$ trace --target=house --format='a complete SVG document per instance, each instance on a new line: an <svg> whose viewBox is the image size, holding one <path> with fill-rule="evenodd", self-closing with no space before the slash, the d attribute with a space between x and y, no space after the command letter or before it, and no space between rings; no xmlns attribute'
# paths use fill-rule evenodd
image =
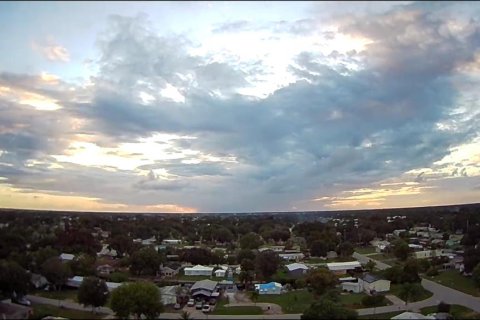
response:
<svg viewBox="0 0 480 320"><path fill-rule="evenodd" d="M115 272L115 268L108 264L102 264L104 265L99 265L96 269L98 273L107 275L112 273Z"/></svg>
<svg viewBox="0 0 480 320"><path fill-rule="evenodd" d="M0 302L0 319L29 319L30 317L33 313L33 309L29 307L12 303Z"/></svg>
<svg viewBox="0 0 480 320"><path fill-rule="evenodd" d="M178 239L164 239L162 242L163 244L168 245L176 245L181 244L182 241Z"/></svg>
<svg viewBox="0 0 480 320"><path fill-rule="evenodd" d="M111 248L110 247L108 244L104 244L101 250L97 254L97 256L102 256L117 257L117 251Z"/></svg>
<svg viewBox="0 0 480 320"><path fill-rule="evenodd" d="M271 283L259 284L255 284L255 290L260 294L280 294L282 290L282 286L280 283L274 282L269 282Z"/></svg>
<svg viewBox="0 0 480 320"><path fill-rule="evenodd" d="M39 274L32 273L30 281L33 286L37 289L40 289L48 285L49 283L49 281L43 276Z"/></svg>
<svg viewBox="0 0 480 320"><path fill-rule="evenodd" d="M141 240L141 244L145 246L154 245L156 241L156 239L153 235L151 238Z"/></svg>
<svg viewBox="0 0 480 320"><path fill-rule="evenodd" d="M353 277L346 277L342 278L339 278L340 285L339 285L343 291L346 291L352 293L360 293L363 289L360 285L357 278Z"/></svg>
<svg viewBox="0 0 480 320"><path fill-rule="evenodd" d="M394 230L393 233L395 236L399 237L400 235L401 234L407 231L406 229L396 229L398 230Z"/></svg>
<svg viewBox="0 0 480 320"><path fill-rule="evenodd" d="M338 254L334 251L328 251L327 254L327 259L334 259L338 257Z"/></svg>
<svg viewBox="0 0 480 320"><path fill-rule="evenodd" d="M196 276L200 275L207 276L211 276L214 268L200 265L197 265L193 267L186 267L184 270L184 274L187 275Z"/></svg>
<svg viewBox="0 0 480 320"><path fill-rule="evenodd" d="M227 271L223 269L219 269L214 272L216 278L217 277L225 277Z"/></svg>
<svg viewBox="0 0 480 320"><path fill-rule="evenodd" d="M290 261L298 261L302 260L305 256L304 254L300 252L294 252L296 253L291 252L293 253L279 253L279 257L285 260Z"/></svg>
<svg viewBox="0 0 480 320"><path fill-rule="evenodd" d="M160 267L160 272L161 276L169 278L172 277L176 276L179 272L181 268L181 264L177 262L171 262L165 264Z"/></svg>
<svg viewBox="0 0 480 320"><path fill-rule="evenodd" d="M436 249L438 250L431 250L417 251L413 253L415 258L417 259L421 259L437 257L441 256L443 253L444 252L440 249Z"/></svg>
<svg viewBox="0 0 480 320"><path fill-rule="evenodd" d="M190 290L192 297L197 298L206 298L215 297L215 290L217 286L218 282L206 279L207 280L203 280L195 282L193 286L190 289Z"/></svg>
<svg viewBox="0 0 480 320"><path fill-rule="evenodd" d="M159 288L161 295L161 300L164 305L169 305L176 304L177 302L177 291L179 287L180 286L164 286L166 287L161 287Z"/></svg>
<svg viewBox="0 0 480 320"><path fill-rule="evenodd" d="M334 273L338 275L342 274L346 274L347 271L359 270L363 269L359 261L351 261L349 262L344 262L328 263L326 264L328 269Z"/></svg>
<svg viewBox="0 0 480 320"><path fill-rule="evenodd" d="M67 281L66 285L71 287L78 288L79 288L83 281L84 277L82 276L74 276L74 277L67 279ZM111 291L117 288L122 285L122 283L110 282L106 282L107 289L110 291Z"/></svg>
<svg viewBox="0 0 480 320"><path fill-rule="evenodd" d="M422 245L416 244L408 244L409 248L415 250L422 250L424 247Z"/></svg>
<svg viewBox="0 0 480 320"><path fill-rule="evenodd" d="M62 253L59 257L62 262L67 261L71 261L76 257L72 254Z"/></svg>
<svg viewBox="0 0 480 320"><path fill-rule="evenodd" d="M262 247L258 249L259 252L268 251L266 250L271 250L278 253L281 252L283 252L285 248L285 246L269 246L265 247Z"/></svg>
<svg viewBox="0 0 480 320"><path fill-rule="evenodd" d="M409 312L404 312L391 318L392 319L399 319L403 320L416 319L435 319L435 317L433 316L425 316L419 313Z"/></svg>
<svg viewBox="0 0 480 320"><path fill-rule="evenodd" d="M382 279L374 275L366 273L361 279L360 277L358 281L362 289L367 293L371 293L375 292L377 293L382 292L386 292L390 291L390 281L385 279Z"/></svg>
<svg viewBox="0 0 480 320"><path fill-rule="evenodd" d="M298 278L303 276L307 273L309 268L304 264L300 263L293 263L286 265L286 266L288 270L288 275L293 278Z"/></svg>

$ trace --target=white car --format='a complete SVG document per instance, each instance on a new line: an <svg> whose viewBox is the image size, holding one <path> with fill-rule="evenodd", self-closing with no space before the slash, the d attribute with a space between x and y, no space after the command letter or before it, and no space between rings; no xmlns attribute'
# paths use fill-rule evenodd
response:
<svg viewBox="0 0 480 320"><path fill-rule="evenodd" d="M204 305L202 308L202 312L207 313L211 311L211 309L210 305L206 304L208 305Z"/></svg>
<svg viewBox="0 0 480 320"><path fill-rule="evenodd" d="M195 300L193 299L189 299L189 300L187 304L188 307L192 307L195 306Z"/></svg>

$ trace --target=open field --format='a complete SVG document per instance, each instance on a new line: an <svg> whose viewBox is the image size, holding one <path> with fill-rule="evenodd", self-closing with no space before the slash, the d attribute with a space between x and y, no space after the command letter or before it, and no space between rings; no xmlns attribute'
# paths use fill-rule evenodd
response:
<svg viewBox="0 0 480 320"><path fill-rule="evenodd" d="M475 285L472 279L461 275L458 271L454 270L447 270L449 271L440 272L438 276L430 277L425 277L425 278L438 283L474 296L480 296L480 291Z"/></svg>

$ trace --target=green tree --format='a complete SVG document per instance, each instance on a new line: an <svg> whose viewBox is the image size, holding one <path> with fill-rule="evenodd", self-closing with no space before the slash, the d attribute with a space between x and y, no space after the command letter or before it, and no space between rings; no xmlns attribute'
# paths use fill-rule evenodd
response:
<svg viewBox="0 0 480 320"><path fill-rule="evenodd" d="M403 266L402 282L409 282L411 283L416 282L420 282L419 271L419 267L417 259L413 258L409 258L405 263L404 268Z"/></svg>
<svg viewBox="0 0 480 320"><path fill-rule="evenodd" d="M321 299L317 302L315 302L306 310L305 310L301 317L302 320L309 320L332 319L357 319L358 315L356 311L344 307L339 303L337 303L328 299Z"/></svg>
<svg viewBox="0 0 480 320"><path fill-rule="evenodd" d="M370 260L366 263L365 268L366 270L370 272L371 272L375 269L376 265L376 262L374 260Z"/></svg>
<svg viewBox="0 0 480 320"><path fill-rule="evenodd" d="M399 297L406 302L404 303L407 304L409 303L407 302L411 302L415 301L419 298L420 298L422 294L424 289L423 288L420 284L416 283L404 283L403 285L402 283L399 293Z"/></svg>
<svg viewBox="0 0 480 320"><path fill-rule="evenodd" d="M399 239L398 239L391 243L393 248L393 253L399 260L404 261L408 258L410 252L410 248L408 245L408 243L403 240Z"/></svg>
<svg viewBox="0 0 480 320"><path fill-rule="evenodd" d="M334 287L337 283L337 279L333 273L326 269L317 269L309 272L306 279L307 284L311 287L315 294L319 296L329 289Z"/></svg>
<svg viewBox="0 0 480 320"><path fill-rule="evenodd" d="M72 273L69 265L60 261L57 257L53 257L44 262L41 267L42 273L46 278L57 290L61 288L66 282L69 277L70 277Z"/></svg>
<svg viewBox="0 0 480 320"><path fill-rule="evenodd" d="M59 251L50 247L47 247L43 248L38 249L40 250L35 251L33 255L35 264L39 268L44 262L53 257L58 257L60 253Z"/></svg>
<svg viewBox="0 0 480 320"><path fill-rule="evenodd" d="M258 249L263 243L262 239L260 237L257 233L251 232L250 232L240 238L240 245L241 249Z"/></svg>
<svg viewBox="0 0 480 320"><path fill-rule="evenodd" d="M259 293L257 291L253 291L250 296L251 299L254 303L256 307L256 302L258 301L259 297Z"/></svg>
<svg viewBox="0 0 480 320"><path fill-rule="evenodd" d="M344 242L342 242L338 247L337 252L340 256L344 257L348 257L352 255L354 251L354 247L353 246L350 242L346 241Z"/></svg>
<svg viewBox="0 0 480 320"><path fill-rule="evenodd" d="M159 269L160 265L162 262L162 257L154 248L150 247L146 247L139 250L132 254L130 261L131 264L130 267L131 272L137 275L145 274L146 275L155 275Z"/></svg>
<svg viewBox="0 0 480 320"><path fill-rule="evenodd" d="M248 259L253 261L255 258L255 253L250 249L241 249L237 254L236 258L238 263L243 263L241 262L245 259Z"/></svg>
<svg viewBox="0 0 480 320"><path fill-rule="evenodd" d="M316 240L312 242L309 249L310 249L310 254L311 256L320 257L325 257L327 254L328 250L328 246L326 242L322 240Z"/></svg>
<svg viewBox="0 0 480 320"><path fill-rule="evenodd" d="M92 306L92 309L101 306L105 305L107 301L109 292L107 287L105 281L100 279L96 277L86 277L83 281L79 288L78 293L78 301L85 306Z"/></svg>
<svg viewBox="0 0 480 320"><path fill-rule="evenodd" d="M255 261L255 270L262 275L265 279L270 277L275 274L277 270L281 260L277 253L269 250L268 251L264 251L258 254Z"/></svg>
<svg viewBox="0 0 480 320"><path fill-rule="evenodd" d="M390 280L393 283L397 284L402 282L403 272L403 271L402 267L398 265L394 265L394 266L387 269L383 271L383 273L386 279Z"/></svg>
<svg viewBox="0 0 480 320"><path fill-rule="evenodd" d="M119 257L123 257L126 253L130 253L132 248L133 248L133 242L132 238L124 234L120 234L113 237L110 242L110 248L115 249Z"/></svg>
<svg viewBox="0 0 480 320"><path fill-rule="evenodd" d="M4 261L0 261L0 289L3 294L9 296L14 292L17 294L23 295L27 293L30 277L26 271L17 263L13 261L6 261L2 260Z"/></svg>
<svg viewBox="0 0 480 320"><path fill-rule="evenodd" d="M477 287L480 287L480 263L476 265L472 272L472 279Z"/></svg>
<svg viewBox="0 0 480 320"><path fill-rule="evenodd" d="M157 286L153 284L145 282L136 282L134 283L124 284L113 291L111 299L111 308L119 318L126 319L132 315L139 319L142 315L148 318L156 318L162 312L164 308L161 302L160 292Z"/></svg>
<svg viewBox="0 0 480 320"><path fill-rule="evenodd" d="M72 273L76 275L83 276L90 276L95 275L96 270L95 269L95 264L96 258L93 256L86 254L82 254L82 255L72 261L71 265Z"/></svg>

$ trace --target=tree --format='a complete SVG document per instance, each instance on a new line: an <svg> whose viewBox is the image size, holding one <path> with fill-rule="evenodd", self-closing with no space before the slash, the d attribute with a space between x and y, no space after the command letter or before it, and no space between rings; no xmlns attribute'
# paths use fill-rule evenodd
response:
<svg viewBox="0 0 480 320"><path fill-rule="evenodd" d="M60 253L59 251L54 249L50 247L43 247L45 248L41 248L34 252L33 257L34 257L34 261L36 266L39 267L47 260L53 257L58 257Z"/></svg>
<svg viewBox="0 0 480 320"><path fill-rule="evenodd" d="M240 238L240 245L241 249L258 249L263 242L259 235L257 233L251 232L250 232Z"/></svg>
<svg viewBox="0 0 480 320"><path fill-rule="evenodd" d="M377 307L381 306L385 303L385 299L386 299L384 295L366 295L366 296L362 298L362 305L369 308L372 307Z"/></svg>
<svg viewBox="0 0 480 320"><path fill-rule="evenodd" d="M258 254L255 261L255 268L257 272L261 274L264 278L268 278L275 274L277 270L280 263L280 258L277 253L269 250L268 251L264 251Z"/></svg>
<svg viewBox="0 0 480 320"><path fill-rule="evenodd" d="M399 293L399 297L406 302L404 303L408 305L408 302L416 301L422 294L424 289L423 288L420 284L416 283L405 283L401 285Z"/></svg>
<svg viewBox="0 0 480 320"><path fill-rule="evenodd" d="M474 269L473 268L472 274L472 278L477 287L480 287L480 262L479 265L478 263Z"/></svg>
<svg viewBox="0 0 480 320"><path fill-rule="evenodd" d="M333 273L326 269L317 269L309 272L306 279L307 283L317 296L321 295L328 289L334 287L337 282L337 279Z"/></svg>
<svg viewBox="0 0 480 320"><path fill-rule="evenodd" d="M417 259L413 258L409 258L405 263L403 270L402 278L402 282L409 282L411 283L416 282L420 282L421 278L420 278L418 272L419 268Z"/></svg>
<svg viewBox="0 0 480 320"><path fill-rule="evenodd" d="M352 255L354 251L354 247L353 246L350 242L346 241L344 242L342 242L338 247L337 252L340 256L344 257L348 257Z"/></svg>
<svg viewBox="0 0 480 320"><path fill-rule="evenodd" d="M258 301L259 297L259 293L257 291L253 291L251 294L251 297L250 297L253 302L254 302L254 303L256 307L256 302Z"/></svg>
<svg viewBox="0 0 480 320"><path fill-rule="evenodd" d="M160 265L162 262L162 258L160 254L156 250L151 247L147 247L139 250L132 254L130 261L131 264L130 267L131 272L138 275L144 274L149 275L155 275L159 269Z"/></svg>
<svg viewBox="0 0 480 320"><path fill-rule="evenodd" d="M241 264L244 259L248 259L253 261L255 258L255 253L250 249L241 249L237 254L237 262Z"/></svg>
<svg viewBox="0 0 480 320"><path fill-rule="evenodd" d="M357 319L358 315L356 311L344 307L340 304L327 299L322 299L319 301L314 303L306 310L304 312L301 317L302 320L309 320L332 319Z"/></svg>
<svg viewBox="0 0 480 320"><path fill-rule="evenodd" d="M123 319L127 319L131 315L132 315L139 319L142 315L148 318L155 318L162 312L164 308L161 302L160 292L157 286L153 284L145 282L136 282L134 283L124 284L117 288L112 292L111 305L111 309L115 312L117 316Z"/></svg>
<svg viewBox="0 0 480 320"><path fill-rule="evenodd" d="M126 253L130 253L132 248L133 248L133 240L128 236L124 234L120 234L113 237L110 242L110 248L114 249L117 253L120 258L124 256Z"/></svg>
<svg viewBox="0 0 480 320"><path fill-rule="evenodd" d="M393 249L393 253L399 260L404 261L408 258L410 251L410 247L409 249L408 243L403 240L399 239L396 239L392 244Z"/></svg>
<svg viewBox="0 0 480 320"><path fill-rule="evenodd" d="M326 242L321 240L315 240L317 241L313 241L310 246L310 254L311 256L320 257L325 257L327 254L328 250L328 246Z"/></svg>
<svg viewBox="0 0 480 320"><path fill-rule="evenodd" d="M95 275L96 270L95 269L95 262L96 258L93 256L85 254L83 254L77 259L73 260L71 264L72 273L76 275L83 276L90 276Z"/></svg>
<svg viewBox="0 0 480 320"><path fill-rule="evenodd" d="M389 268L384 271L384 275L386 279L391 281L393 283L397 284L402 282L403 272L403 268L398 265L394 265L394 266Z"/></svg>
<svg viewBox="0 0 480 320"><path fill-rule="evenodd" d="M440 313L450 313L451 305L443 302L443 301L439 303L437 307L437 312Z"/></svg>
<svg viewBox="0 0 480 320"><path fill-rule="evenodd" d="M5 295L10 295L14 292L17 294L23 295L27 293L30 277L24 269L17 263L13 261L0 261L0 288L1 292Z"/></svg>
<svg viewBox="0 0 480 320"><path fill-rule="evenodd" d="M105 305L107 301L109 292L107 287L105 281L100 279L96 277L86 277L83 281L79 288L78 293L78 301L85 306L91 306L94 308Z"/></svg>
<svg viewBox="0 0 480 320"><path fill-rule="evenodd" d="M61 286L65 284L67 280L71 275L71 270L68 264L61 262L58 257L54 257L49 259L42 264L41 269L42 273L46 278L54 287L56 289L60 289Z"/></svg>
<svg viewBox="0 0 480 320"><path fill-rule="evenodd" d="M375 269L376 265L376 262L374 260L370 260L366 263L365 268L366 270L370 272L371 272Z"/></svg>

